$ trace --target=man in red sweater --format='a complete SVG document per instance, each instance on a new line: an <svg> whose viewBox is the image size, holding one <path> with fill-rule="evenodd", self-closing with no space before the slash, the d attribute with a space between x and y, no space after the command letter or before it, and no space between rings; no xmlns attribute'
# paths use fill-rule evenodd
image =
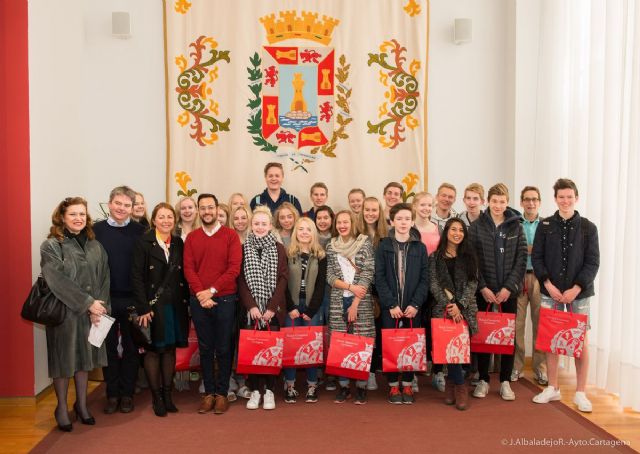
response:
<svg viewBox="0 0 640 454"><path fill-rule="evenodd" d="M191 232L186 239L184 254L184 272L192 293L190 304L192 318L197 333L205 392L199 413L204 414L212 411L216 414L223 414L229 407L227 396L234 352L233 337L237 299L237 278L240 272L242 253L239 237L235 231L220 224L217 220L218 201L214 195L205 193L198 196L198 209L202 228ZM214 379L214 354L218 362L218 376Z"/></svg>

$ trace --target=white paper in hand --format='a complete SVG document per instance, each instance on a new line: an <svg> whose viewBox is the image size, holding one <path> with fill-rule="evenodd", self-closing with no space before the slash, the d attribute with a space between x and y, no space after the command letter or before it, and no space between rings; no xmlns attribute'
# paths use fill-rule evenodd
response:
<svg viewBox="0 0 640 454"><path fill-rule="evenodd" d="M115 319L107 315L101 315L98 325L91 324L90 332L88 337L88 341L94 346L99 348L103 343L109 331L115 320Z"/></svg>

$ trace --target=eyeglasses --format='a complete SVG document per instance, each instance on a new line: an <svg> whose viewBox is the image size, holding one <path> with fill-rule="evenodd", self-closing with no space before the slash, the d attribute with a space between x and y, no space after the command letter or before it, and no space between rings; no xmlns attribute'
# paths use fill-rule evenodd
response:
<svg viewBox="0 0 640 454"><path fill-rule="evenodd" d="M538 198L525 198L521 200L526 203L531 202L538 202L541 200Z"/></svg>

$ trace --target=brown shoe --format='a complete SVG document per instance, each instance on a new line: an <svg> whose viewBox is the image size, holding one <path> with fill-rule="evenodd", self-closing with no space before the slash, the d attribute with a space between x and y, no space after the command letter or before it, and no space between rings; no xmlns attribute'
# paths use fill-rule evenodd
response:
<svg viewBox="0 0 640 454"><path fill-rule="evenodd" d="M462 411L468 409L468 391L466 383L461 385L454 385L455 400L457 409Z"/></svg>
<svg viewBox="0 0 640 454"><path fill-rule="evenodd" d="M201 405L197 413L204 414L208 413L212 411L214 407L214 402L215 398L213 394L207 394L203 396Z"/></svg>
<svg viewBox="0 0 640 454"><path fill-rule="evenodd" d="M214 411L213 409L214 414L222 414L226 412L228 410L229 406L229 401L227 397L222 395L216 395L214 396L215 402Z"/></svg>
<svg viewBox="0 0 640 454"><path fill-rule="evenodd" d="M444 403L447 405L451 405L455 404L456 401L454 383L450 380L446 380L445 385L445 396Z"/></svg>

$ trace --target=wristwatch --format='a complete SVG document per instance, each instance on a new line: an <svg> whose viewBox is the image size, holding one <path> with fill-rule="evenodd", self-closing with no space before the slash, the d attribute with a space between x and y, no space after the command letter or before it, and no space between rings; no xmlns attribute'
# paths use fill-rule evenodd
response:
<svg viewBox="0 0 640 454"><path fill-rule="evenodd" d="M209 289L213 297L213 294L214 296L216 292L217 294L217 290L213 287L209 287L211 288Z"/></svg>

